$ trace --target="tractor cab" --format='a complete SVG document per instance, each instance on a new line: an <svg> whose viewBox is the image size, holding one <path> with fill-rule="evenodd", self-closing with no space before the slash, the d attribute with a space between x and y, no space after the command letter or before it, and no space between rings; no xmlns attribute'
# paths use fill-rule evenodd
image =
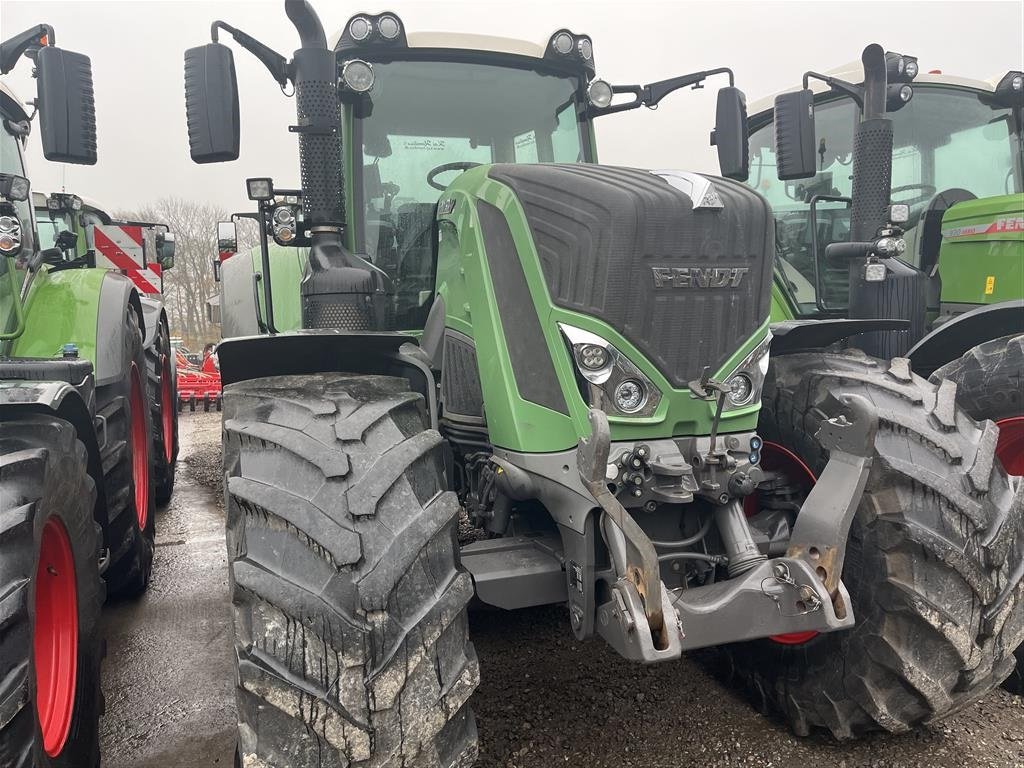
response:
<svg viewBox="0 0 1024 768"><path fill-rule="evenodd" d="M597 163L594 118L641 106L653 107L668 94L684 87L699 87L709 77L726 73L730 83L719 92L715 137L723 175L742 179L746 173L745 100L727 68L702 71L646 85L613 86L596 76L595 49L589 36L561 28L539 43L486 35L409 31L395 14L356 14L327 44L334 56L338 74L345 199L345 246L380 270L390 283L386 289L393 297L388 325L403 329L423 329L435 294L439 204L446 189L465 171L481 165L554 163L559 164ZM303 195L303 190L274 190L271 180L261 180L266 197L250 192L251 199L262 200L273 282L298 291L293 269L306 260L275 246L308 246L303 210L293 203ZM237 306L243 300L256 305L259 318L240 324L225 316L224 336L265 328L270 314L276 330L294 330L302 319L290 306L299 299L274 293L275 308L266 308L267 279L261 279L262 295L252 300L252 273L271 274L271 268L261 270L257 253L243 266L236 260L225 266L223 306ZM283 210L291 199L294 213ZM290 240L278 237L283 228Z"/></svg>
<svg viewBox="0 0 1024 768"><path fill-rule="evenodd" d="M890 83L885 112L892 124L891 203L906 206L907 221L900 224L906 246L900 259L929 277L928 308L931 319L940 311L938 272L962 272L962 265L938 270L947 210L952 206L976 199L993 199L985 211L994 223L1002 216L1019 219L1024 189L1021 108L1014 100L1014 76L1019 84L1021 73L1010 73L999 81L983 82L945 75L938 72L916 75L917 62L913 59L912 74ZM845 316L848 309L848 263L824 258L827 245L851 240L851 200L855 186L853 165L855 129L862 118L858 95L817 80L810 85L813 92L814 166L799 178L780 179L773 117L774 97L756 102L750 110L751 171L748 183L770 201L776 216L779 281L793 315ZM824 78L863 80L860 62L835 69ZM1011 289L1012 279L1003 279L999 287ZM1017 276L1022 266L1018 255Z"/></svg>

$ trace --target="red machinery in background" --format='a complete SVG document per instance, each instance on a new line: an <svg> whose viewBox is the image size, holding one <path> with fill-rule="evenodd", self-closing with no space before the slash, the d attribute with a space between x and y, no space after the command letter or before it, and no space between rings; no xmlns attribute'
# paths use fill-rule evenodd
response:
<svg viewBox="0 0 1024 768"><path fill-rule="evenodd" d="M183 411L187 404L190 411L195 412L197 403L202 403L203 410L208 412L213 406L217 411L221 411L221 394L222 384L215 353L208 355L199 366L190 362L182 348L178 347L176 351L177 382L178 392L178 411Z"/></svg>

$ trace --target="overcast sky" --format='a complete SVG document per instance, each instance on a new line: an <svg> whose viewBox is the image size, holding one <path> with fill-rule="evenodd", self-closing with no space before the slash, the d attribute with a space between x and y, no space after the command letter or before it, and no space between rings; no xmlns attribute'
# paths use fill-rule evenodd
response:
<svg viewBox="0 0 1024 768"><path fill-rule="evenodd" d="M434 30L484 33L544 42L558 26L592 35L598 76L615 83L642 83L702 69L731 66L749 102L795 84L805 69L825 70L856 59L867 42L920 57L921 71L938 70L983 80L1024 66L1024 1L993 2L598 2L476 0L472 2L397 0L363 6L337 0L313 0L329 36L358 11L394 10L411 31ZM35 190L49 192L66 189L95 199L111 210L133 208L167 195L196 196L232 210L247 209L243 178L270 174L281 187L298 185L297 143L286 127L295 120L294 101L283 96L260 63L234 45L241 104L241 158L236 162L198 166L189 159L185 126L182 61L185 48L209 42L210 22L218 18L238 27L290 57L298 41L280 0L239 2L140 0L125 2L0 0L0 36L7 38L39 22L53 25L59 45L92 57L97 105L99 160L94 168L45 163L36 136L30 137L30 172ZM718 167L708 143L717 82L704 91L677 91L654 111L635 110L598 121L599 149L603 163L713 171ZM36 92L25 60L5 80L24 101Z"/></svg>

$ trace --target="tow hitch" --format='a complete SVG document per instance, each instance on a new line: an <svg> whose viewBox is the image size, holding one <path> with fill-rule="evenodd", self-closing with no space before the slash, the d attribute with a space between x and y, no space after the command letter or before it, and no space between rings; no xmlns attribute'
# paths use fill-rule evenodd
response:
<svg viewBox="0 0 1024 768"><path fill-rule="evenodd" d="M816 437L829 452L829 460L821 476L801 506L785 556L763 561L727 580L688 589L669 590L661 580L657 552L644 531L607 488L604 473L610 447L610 433L606 414L593 408L588 415L593 435L580 441L578 464L581 478L603 511L601 527L617 578L610 586L611 598L597 607L596 631L626 658L650 663L678 658L684 650L796 632L829 632L850 627L855 623L849 595L841 579L848 533L868 478L878 414L866 399L852 395L842 399L850 415L831 418L822 425Z"/></svg>

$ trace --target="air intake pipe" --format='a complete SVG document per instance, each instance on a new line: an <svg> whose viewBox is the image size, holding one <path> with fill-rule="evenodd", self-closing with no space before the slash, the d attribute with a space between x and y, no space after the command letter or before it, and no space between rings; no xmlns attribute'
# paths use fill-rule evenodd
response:
<svg viewBox="0 0 1024 768"><path fill-rule="evenodd" d="M337 95L337 66L334 52L329 49L322 24L308 0L285 0L286 14L299 34L301 44L293 59L298 124L290 129L298 133L304 214L312 235L308 266L301 283L303 326L307 328L336 328L348 330L383 330L387 327L386 296L392 289L387 275L344 247L343 232L346 217L340 107Z"/></svg>

